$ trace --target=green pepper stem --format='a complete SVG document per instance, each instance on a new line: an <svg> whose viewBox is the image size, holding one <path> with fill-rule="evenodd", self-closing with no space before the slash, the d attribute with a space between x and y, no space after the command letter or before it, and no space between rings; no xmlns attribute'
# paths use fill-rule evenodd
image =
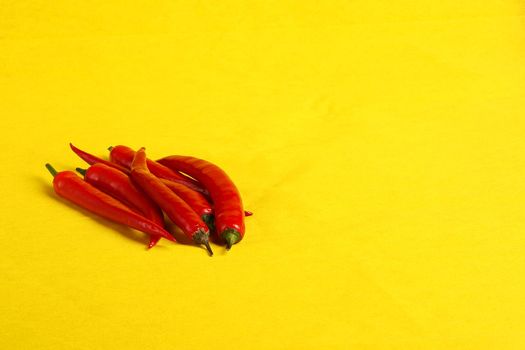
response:
<svg viewBox="0 0 525 350"><path fill-rule="evenodd" d="M202 244L204 244L207 250L211 257L212 255L213 257L213 252L211 248L208 240L207 240Z"/></svg>
<svg viewBox="0 0 525 350"><path fill-rule="evenodd" d="M211 233L212 232L213 232L215 228L214 222L214 218L213 214L204 214L200 217L203 221L208 227Z"/></svg>
<svg viewBox="0 0 525 350"><path fill-rule="evenodd" d="M54 168L51 164L47 163L46 162L45 166L54 178L56 176L58 172Z"/></svg>
<svg viewBox="0 0 525 350"><path fill-rule="evenodd" d="M228 229L224 231L223 230L222 237L226 243L226 250L230 250L232 246L236 243L240 241L241 238L240 233L233 229Z"/></svg>
<svg viewBox="0 0 525 350"><path fill-rule="evenodd" d="M77 167L76 170L79 173L84 176L86 175L87 170L82 168Z"/></svg>
<svg viewBox="0 0 525 350"><path fill-rule="evenodd" d="M209 244L209 233L204 231L200 229L193 235L193 239L195 243L199 245L201 244L205 246L210 256L213 256L213 252Z"/></svg>

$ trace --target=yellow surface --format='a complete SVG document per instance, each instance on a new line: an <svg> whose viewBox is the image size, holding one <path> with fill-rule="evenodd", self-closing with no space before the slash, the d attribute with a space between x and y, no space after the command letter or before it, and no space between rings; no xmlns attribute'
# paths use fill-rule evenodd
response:
<svg viewBox="0 0 525 350"><path fill-rule="evenodd" d="M461 1L276 1L3 1L0 5L0 92L1 160L0 349L524 349L525 252L525 27L523 2L516 0ZM189 154L214 161L229 172L255 216L247 219L247 238L228 253L215 244L216 257L209 258L201 248L164 243L148 253L144 248L147 238L74 209L55 197L44 163L49 161L62 170L85 165L67 148L69 142L103 156L108 145L146 146L153 158L171 154Z"/></svg>

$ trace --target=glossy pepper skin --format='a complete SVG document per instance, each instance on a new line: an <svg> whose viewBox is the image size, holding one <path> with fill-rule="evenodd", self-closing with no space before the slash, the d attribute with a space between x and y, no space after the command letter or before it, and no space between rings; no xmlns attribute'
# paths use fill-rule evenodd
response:
<svg viewBox="0 0 525 350"><path fill-rule="evenodd" d="M131 177L134 183L146 193L166 214L183 232L187 236L193 240L196 244L203 244L211 255L213 255L209 242L209 229L199 216L189 205L172 191L158 178L149 171L147 166L145 149L141 148L136 154L131 165Z"/></svg>
<svg viewBox="0 0 525 350"><path fill-rule="evenodd" d="M165 185L189 205L201 218L211 231L214 226L213 213L212 207L203 194L193 190L182 184L178 183L165 179L160 179L164 185ZM150 244L156 245L155 238L156 237L152 237Z"/></svg>
<svg viewBox="0 0 525 350"><path fill-rule="evenodd" d="M193 190L179 183L174 182L170 180L164 179L161 178L161 181L174 192L193 208L201 217L210 229L214 226L213 219L213 206L208 200L208 198L201 193ZM248 217L253 215L253 213L249 211L244 211L244 216Z"/></svg>
<svg viewBox="0 0 525 350"><path fill-rule="evenodd" d="M207 200L205 196L198 192L193 190L182 184L165 179L160 179L166 186L182 199L206 222L213 213L213 209L211 204Z"/></svg>
<svg viewBox="0 0 525 350"><path fill-rule="evenodd" d="M160 159L158 162L175 171L180 171L194 178L202 184L208 190L214 205L215 226L218 234L227 244L228 249L243 238L245 232L243 204L239 192L233 182L223 170L216 165L204 160L193 157L175 155Z"/></svg>
<svg viewBox="0 0 525 350"><path fill-rule="evenodd" d="M176 242L175 238L166 230L154 222L136 213L117 200L105 193L99 190L83 180L78 175L71 171L56 172L50 164L45 165L54 177L53 186L56 193L61 197L93 213L110 220L127 226L148 234L165 238L171 241Z"/></svg>
<svg viewBox="0 0 525 350"><path fill-rule="evenodd" d="M71 143L70 142L70 147L74 153L78 155L78 156L89 164L92 165L97 163L101 163L105 165L116 169L126 174L129 174L129 169L127 168L112 162L102 159L84 151L79 149L76 147Z"/></svg>
<svg viewBox="0 0 525 350"><path fill-rule="evenodd" d="M120 201L135 211L164 228L164 218L162 212L158 206L133 184L129 176L118 170L101 163L97 163L85 170L77 168L78 172L84 175L85 181L107 194ZM148 248L151 248L160 240L161 236L152 236Z"/></svg>
<svg viewBox="0 0 525 350"><path fill-rule="evenodd" d="M174 182L180 183L194 190L207 195L207 191L195 180L180 174L152 160L147 159L147 167L152 174L159 178L170 180ZM118 165L127 169L131 169L131 165L135 155L135 151L127 146L119 145L118 146L110 147L110 158L111 162L118 164Z"/></svg>

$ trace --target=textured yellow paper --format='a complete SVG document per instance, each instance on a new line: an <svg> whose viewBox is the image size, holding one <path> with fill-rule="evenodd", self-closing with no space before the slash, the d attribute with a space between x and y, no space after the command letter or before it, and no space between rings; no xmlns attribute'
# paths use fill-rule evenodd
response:
<svg viewBox="0 0 525 350"><path fill-rule="evenodd" d="M523 349L525 345L525 27L523 2L515 0L463 1L101 1L4 1L0 3L0 94L1 160L0 349L415 349ZM210 259L202 248L162 243L156 249L145 251L146 237L78 210L55 197L44 163L51 162L60 170L86 165L67 149L70 141L103 157L109 145L145 146L153 159L170 154L189 154L214 161L228 171L242 192L246 207L256 214L247 220L247 238L228 252L214 244L216 256Z"/></svg>

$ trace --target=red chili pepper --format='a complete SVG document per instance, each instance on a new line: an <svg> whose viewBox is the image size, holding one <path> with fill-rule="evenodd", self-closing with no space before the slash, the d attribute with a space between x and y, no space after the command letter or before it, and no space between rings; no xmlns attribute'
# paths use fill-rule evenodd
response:
<svg viewBox="0 0 525 350"><path fill-rule="evenodd" d="M162 182L173 191L187 203L202 217L204 222L205 222L211 230L211 225L213 225L213 216L211 215L213 211L213 207L206 196L199 192L193 190L179 183L174 182L170 180L160 178ZM245 209L244 214L246 217L254 215L251 211L246 211Z"/></svg>
<svg viewBox="0 0 525 350"><path fill-rule="evenodd" d="M141 148L136 154L131 165L131 178L153 201L157 203L172 221L176 225L189 237L197 244L203 244L211 255L213 255L209 242L209 231L207 226L189 205L172 191L158 178L149 171L147 166L145 149Z"/></svg>
<svg viewBox="0 0 525 350"><path fill-rule="evenodd" d="M202 218L205 223L212 218L213 209L211 205L204 196L200 193L191 189L184 185L165 179L160 179L166 186L182 199Z"/></svg>
<svg viewBox="0 0 525 350"><path fill-rule="evenodd" d="M81 150L76 147L71 143L70 142L70 147L74 153L76 153L78 156L89 164L92 165L96 163L101 163L113 168L117 169L127 174L129 174L129 169L120 165L114 163L100 158Z"/></svg>
<svg viewBox="0 0 525 350"><path fill-rule="evenodd" d="M172 170L152 160L147 159L147 166L150 172L157 177L169 180L186 185L186 186L207 196L207 192L197 181ZM130 170L135 153L134 150L126 146L118 145L119 146L109 147L110 153L110 160L115 163Z"/></svg>
<svg viewBox="0 0 525 350"><path fill-rule="evenodd" d="M180 171L189 175L204 185L209 192L214 204L215 226L220 237L225 240L228 249L243 238L245 232L244 217L244 212L241 197L235 185L225 172L217 166L207 161L193 157L183 156L170 156L157 161L175 171Z"/></svg>
<svg viewBox="0 0 525 350"><path fill-rule="evenodd" d="M86 182L78 176L73 171L63 171L58 173L50 164L46 164L46 167L54 177L53 184L55 192L60 196L91 212L115 222L122 224L151 235L160 236L176 243L175 238L166 230L154 222L136 213L122 203Z"/></svg>
<svg viewBox="0 0 525 350"><path fill-rule="evenodd" d="M165 179L160 179L163 183L182 199L201 217L205 224L209 227L210 231L213 231L215 228L212 204L209 203L206 197L202 194L187 187L187 186ZM245 216L251 216L254 214L249 211L245 211ZM152 244L155 245L154 238L153 236L150 245Z"/></svg>
<svg viewBox="0 0 525 350"><path fill-rule="evenodd" d="M125 204L129 207L164 228L164 218L162 212L159 207L142 192L134 186L131 180L125 173L101 163L97 163L86 169L76 168L76 170L84 176L85 181L102 191ZM148 248L152 248L160 240L161 236L152 236Z"/></svg>
<svg viewBox="0 0 525 350"><path fill-rule="evenodd" d="M201 218L206 225L212 230L214 226L213 214L213 210L211 205L203 194L193 190L182 184L174 182L170 180L164 179L160 179L164 184L191 207ZM153 236L150 244L155 244Z"/></svg>

